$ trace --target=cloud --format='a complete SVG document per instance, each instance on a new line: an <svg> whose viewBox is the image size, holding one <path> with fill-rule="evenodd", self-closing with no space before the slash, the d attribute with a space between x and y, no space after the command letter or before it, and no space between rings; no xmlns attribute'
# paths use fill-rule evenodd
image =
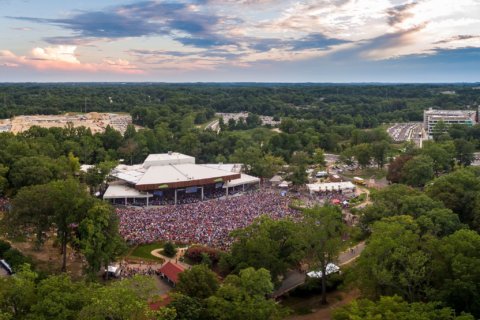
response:
<svg viewBox="0 0 480 320"><path fill-rule="evenodd" d="M414 14L410 10L419 4L416 2L411 2L413 3L408 3L396 6L388 9L387 11L388 19L388 23L390 26L394 26L401 23L405 20L414 16Z"/></svg>
<svg viewBox="0 0 480 320"><path fill-rule="evenodd" d="M52 61L56 61L68 63L73 64L80 64L80 62L75 55L75 52L77 48L76 46L66 45L59 45L61 46L43 48L37 47L32 50L32 58L34 59Z"/></svg>
<svg viewBox="0 0 480 320"><path fill-rule="evenodd" d="M102 72L132 74L141 74L145 72L126 60L120 59L105 59L99 63L82 63L78 58L76 54L76 46L63 45L63 46L50 47L42 48L38 47L31 50L30 54L23 56L17 55L11 51L7 50L0 51L0 66L7 67L18 67L31 68L43 71L58 70L68 72L80 72L95 73Z"/></svg>
<svg viewBox="0 0 480 320"><path fill-rule="evenodd" d="M154 36L170 36L187 45L210 46L226 42L219 33L215 35L214 28L222 18L216 15L198 11L195 6L188 3L178 2L150 1L142 1L133 4L110 7L102 11L90 11L76 13L67 18L55 19L37 18L33 17L9 16L8 18L17 20L57 26L71 31L75 34L70 37L50 37L45 39L49 42L57 44L61 42L76 43L82 40L105 39L117 39L133 37ZM223 18L224 22L229 19Z"/></svg>

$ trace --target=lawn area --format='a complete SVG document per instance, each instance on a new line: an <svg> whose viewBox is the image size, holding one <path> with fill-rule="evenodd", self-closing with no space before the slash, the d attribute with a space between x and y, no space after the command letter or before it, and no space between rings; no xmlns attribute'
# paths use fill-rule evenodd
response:
<svg viewBox="0 0 480 320"><path fill-rule="evenodd" d="M151 251L152 251L156 249L162 249L164 244L163 242L157 242L155 243L140 245L136 247L129 253L128 258L139 259L149 260L154 261L163 261L163 259L156 257L151 255Z"/></svg>

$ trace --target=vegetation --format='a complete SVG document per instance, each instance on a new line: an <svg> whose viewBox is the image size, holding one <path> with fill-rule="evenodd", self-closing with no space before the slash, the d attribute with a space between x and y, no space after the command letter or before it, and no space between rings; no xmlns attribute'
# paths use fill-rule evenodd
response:
<svg viewBox="0 0 480 320"><path fill-rule="evenodd" d="M85 128L33 128L20 134L0 133L0 196L12 198L12 208L2 215L2 228L9 236L34 235L37 249L41 249L49 233L60 246L65 272L68 251L80 252L87 262L86 278L75 282L65 274L40 276L29 268L30 259L6 242L0 242L0 257L12 264L16 277L0 278L0 319L280 319L289 313L268 297L288 270L304 265L325 275L320 281L322 303L326 303L327 284L342 282L342 278L326 276L326 265L338 257L346 231L340 210L329 206L304 210L304 217L299 221L260 218L247 228L231 233L235 240L230 252L221 253L210 248L192 247L187 251L186 258L199 264L182 273L171 303L157 311L150 311L147 303L154 294L151 281L138 277L106 284L97 283L97 272L123 254L126 248L118 233L118 220L111 207L94 197L104 191L106 178L110 170L122 160L126 163L141 163L148 154L172 150L196 156L198 163L219 162L244 162L246 172L266 179L279 172L299 189L308 181L307 168L323 168L327 152L339 154L342 162L367 176L383 177L388 163L387 179L392 185L371 193L372 205L359 209L361 237L368 238L366 247L352 270L357 276L353 285L361 289L362 298L337 311L334 319L453 319L466 320L480 317L480 210L480 170L470 167L476 150L480 150L480 126L451 126L439 122L431 140L420 149L409 143L395 143L385 131L386 123L422 120L423 110L431 106L459 110L478 104L480 93L469 85L398 85L390 86L280 85L196 85L0 84L0 93L6 98L0 108L0 119L22 114L52 114L81 111L87 99L87 109L99 112L129 112L137 129L131 124L123 135L109 127L102 133L93 133ZM165 255L175 256L175 249L172 243L137 246L130 255L144 259L155 259L149 252L163 247ZM217 117L215 112L250 112L246 119L225 123L219 119L220 133L204 128ZM281 122L276 130L261 125L260 115L268 115ZM455 90L457 95L438 95L443 90ZM94 165L88 171L80 172L80 164ZM225 277L222 282L212 268L221 270Z"/></svg>

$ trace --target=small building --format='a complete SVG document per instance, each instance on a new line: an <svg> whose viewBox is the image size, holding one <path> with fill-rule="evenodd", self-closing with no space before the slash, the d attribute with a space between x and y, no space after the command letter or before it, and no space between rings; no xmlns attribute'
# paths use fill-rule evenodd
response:
<svg viewBox="0 0 480 320"><path fill-rule="evenodd" d="M185 271L184 267L178 264L168 261L158 270L158 272L161 278L166 279L171 285L175 287L179 280L179 274Z"/></svg>
<svg viewBox="0 0 480 320"><path fill-rule="evenodd" d="M331 182L341 182L342 180L342 179L339 175L335 174L331 174L329 178Z"/></svg>
<svg viewBox="0 0 480 320"><path fill-rule="evenodd" d="M316 173L316 177L319 178L321 178L328 177L328 173L325 171L319 171Z"/></svg>
<svg viewBox="0 0 480 320"><path fill-rule="evenodd" d="M272 177L269 181L273 186L277 186L282 182L283 178L279 175L276 175Z"/></svg>
<svg viewBox="0 0 480 320"><path fill-rule="evenodd" d="M315 192L319 193L334 192L340 192L344 194L352 194L355 190L355 186L352 182L348 181L347 182L327 183L323 183L307 184L307 187L311 194L315 193Z"/></svg>

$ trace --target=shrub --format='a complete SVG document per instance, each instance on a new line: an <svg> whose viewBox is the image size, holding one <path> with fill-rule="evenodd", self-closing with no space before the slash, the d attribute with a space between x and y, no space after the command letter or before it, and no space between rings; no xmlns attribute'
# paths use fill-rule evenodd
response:
<svg viewBox="0 0 480 320"><path fill-rule="evenodd" d="M21 266L26 263L30 263L31 265L31 259L30 259L24 255L18 250L13 248L11 248L7 251L6 251L3 257L9 264L13 270L14 271L18 271Z"/></svg>
<svg viewBox="0 0 480 320"><path fill-rule="evenodd" d="M202 263L203 260L205 263L205 256L206 254L209 258L212 264L216 264L219 260L221 252L218 250L204 246L196 245L189 247L185 253L185 256L193 262L198 263Z"/></svg>
<svg viewBox="0 0 480 320"><path fill-rule="evenodd" d="M163 251L164 255L168 257L174 257L177 251L174 245L170 242L166 242L163 249L164 249Z"/></svg>
<svg viewBox="0 0 480 320"><path fill-rule="evenodd" d="M3 258L4 255L11 247L10 243L6 241L2 240L0 240L0 258Z"/></svg>

